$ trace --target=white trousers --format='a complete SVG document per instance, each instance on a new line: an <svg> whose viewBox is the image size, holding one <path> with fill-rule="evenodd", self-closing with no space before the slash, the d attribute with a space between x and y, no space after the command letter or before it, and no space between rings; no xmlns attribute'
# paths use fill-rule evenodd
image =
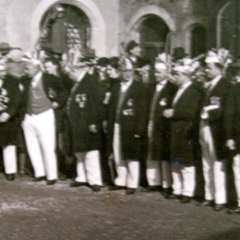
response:
<svg viewBox="0 0 240 240"><path fill-rule="evenodd" d="M172 188L173 186L173 193L177 195L181 195L191 197L195 196L194 195L196 184L195 175L196 177L196 171L194 166L190 166L192 167L184 167L174 168L174 170L172 170L172 175L173 183Z"/></svg>
<svg viewBox="0 0 240 240"><path fill-rule="evenodd" d="M136 188L139 186L140 170L140 164L138 161L129 159L130 160L123 160L122 158L121 149L120 128L119 124L115 124L114 127L113 151L115 163L116 168L117 176L114 182L116 186L125 186L129 188Z"/></svg>
<svg viewBox="0 0 240 240"><path fill-rule="evenodd" d="M202 160L203 172L205 183L205 199L210 201L214 199L216 204L225 204L227 200L226 199L226 161L224 160L218 161L217 157L215 152L214 143L211 132L209 126L207 126L201 125L200 132L200 141L202 152Z"/></svg>
<svg viewBox="0 0 240 240"><path fill-rule="evenodd" d="M46 176L48 180L53 180L57 179L57 160L55 150L56 145L55 124L54 110L50 109L46 111L37 115L30 115L26 114L23 123L23 128L27 147L28 151L34 170L35 177L39 177Z"/></svg>
<svg viewBox="0 0 240 240"><path fill-rule="evenodd" d="M159 161L147 160L146 165L147 165L146 174L149 187L150 186L158 186L162 185L163 188L167 188L171 187L172 183L171 173L170 166L168 161Z"/></svg>
<svg viewBox="0 0 240 240"><path fill-rule="evenodd" d="M97 185L101 186L102 184L102 180L100 162L100 154L98 150L92 150L94 151L83 152L79 152L75 153L75 155L77 159L77 176L75 180L76 182L80 182L84 183L88 182L91 185Z"/></svg>
<svg viewBox="0 0 240 240"><path fill-rule="evenodd" d="M238 155L234 156L233 161L233 166L232 164L234 175L234 179L236 191L237 195L238 207L240 207L240 154L236 154Z"/></svg>
<svg viewBox="0 0 240 240"><path fill-rule="evenodd" d="M9 145L4 147L3 148L3 158L5 170L6 175L7 174L15 174L17 171L17 159L16 146L14 145Z"/></svg>

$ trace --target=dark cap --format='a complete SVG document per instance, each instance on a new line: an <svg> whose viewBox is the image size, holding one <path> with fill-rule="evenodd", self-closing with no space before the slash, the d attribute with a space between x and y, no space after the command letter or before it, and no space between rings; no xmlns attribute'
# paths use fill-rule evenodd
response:
<svg viewBox="0 0 240 240"><path fill-rule="evenodd" d="M140 45L136 42L137 41L131 40L127 45L125 50L127 51L125 52L129 52L128 53L134 48Z"/></svg>
<svg viewBox="0 0 240 240"><path fill-rule="evenodd" d="M177 47L173 49L175 50L174 51L173 55L172 55L174 60L178 60L183 58L187 56L189 54L186 54L183 47Z"/></svg>
<svg viewBox="0 0 240 240"><path fill-rule="evenodd" d="M3 53L7 53L12 49L9 44L5 42L1 42L0 45L0 52Z"/></svg>
<svg viewBox="0 0 240 240"><path fill-rule="evenodd" d="M147 65L150 65L151 63L150 59L146 58L139 57L137 60L136 66L137 68L141 68Z"/></svg>
<svg viewBox="0 0 240 240"><path fill-rule="evenodd" d="M98 59L96 65L102 67L106 67L108 65L109 61L109 59L105 57L102 57Z"/></svg>
<svg viewBox="0 0 240 240"><path fill-rule="evenodd" d="M113 68L118 69L119 67L119 61L120 61L119 57L118 57L114 56L116 57L111 57L109 60L108 66L109 65Z"/></svg>

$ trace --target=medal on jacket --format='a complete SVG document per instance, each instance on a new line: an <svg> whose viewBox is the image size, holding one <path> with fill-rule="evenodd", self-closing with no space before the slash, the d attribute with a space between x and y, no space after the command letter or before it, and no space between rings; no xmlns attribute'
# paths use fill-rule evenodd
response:
<svg viewBox="0 0 240 240"><path fill-rule="evenodd" d="M221 103L221 101L220 97L214 96L210 98L210 103L211 105L215 105L220 107Z"/></svg>
<svg viewBox="0 0 240 240"><path fill-rule="evenodd" d="M56 91L55 91L51 88L49 88L48 91L48 95L50 99L52 99L56 97L57 95Z"/></svg>
<svg viewBox="0 0 240 240"><path fill-rule="evenodd" d="M132 107L134 102L133 99L128 99L127 104L128 107Z"/></svg>
<svg viewBox="0 0 240 240"><path fill-rule="evenodd" d="M75 101L78 103L80 108L85 108L87 101L87 95L85 94L77 94L75 97Z"/></svg>
<svg viewBox="0 0 240 240"><path fill-rule="evenodd" d="M110 92L106 92L105 95L105 97L103 101L103 104L108 105L110 100L111 94Z"/></svg>
<svg viewBox="0 0 240 240"><path fill-rule="evenodd" d="M164 98L160 100L159 103L160 106L166 106L167 104L167 100L168 99Z"/></svg>
<svg viewBox="0 0 240 240"><path fill-rule="evenodd" d="M2 111L6 109L7 107L6 103L10 102L9 101L9 98L7 97L8 91L6 89L2 88L0 90L0 111Z"/></svg>

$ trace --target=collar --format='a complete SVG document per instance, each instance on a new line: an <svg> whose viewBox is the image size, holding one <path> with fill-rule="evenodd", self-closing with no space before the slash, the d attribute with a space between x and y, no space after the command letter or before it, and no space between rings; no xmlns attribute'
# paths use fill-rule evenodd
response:
<svg viewBox="0 0 240 240"><path fill-rule="evenodd" d="M82 74L81 72L77 79L77 82L81 82L81 81L87 73L87 71L83 71Z"/></svg>
<svg viewBox="0 0 240 240"><path fill-rule="evenodd" d="M216 77L210 81L210 89L213 89L215 87L222 77L222 75L220 75Z"/></svg>
<svg viewBox="0 0 240 240"><path fill-rule="evenodd" d="M122 91L126 91L133 82L134 81L133 78L132 79L126 82L121 82L121 89Z"/></svg>
<svg viewBox="0 0 240 240"><path fill-rule="evenodd" d="M185 89L189 87L192 83L193 82L189 81L183 84L184 85L179 86L179 89Z"/></svg>

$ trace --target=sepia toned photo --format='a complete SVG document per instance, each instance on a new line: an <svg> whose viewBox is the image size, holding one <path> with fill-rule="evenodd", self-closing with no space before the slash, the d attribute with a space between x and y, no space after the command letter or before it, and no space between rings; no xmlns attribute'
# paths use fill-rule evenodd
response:
<svg viewBox="0 0 240 240"><path fill-rule="evenodd" d="M0 178L0 240L203 240L240 240L240 0L0 0Z"/></svg>

